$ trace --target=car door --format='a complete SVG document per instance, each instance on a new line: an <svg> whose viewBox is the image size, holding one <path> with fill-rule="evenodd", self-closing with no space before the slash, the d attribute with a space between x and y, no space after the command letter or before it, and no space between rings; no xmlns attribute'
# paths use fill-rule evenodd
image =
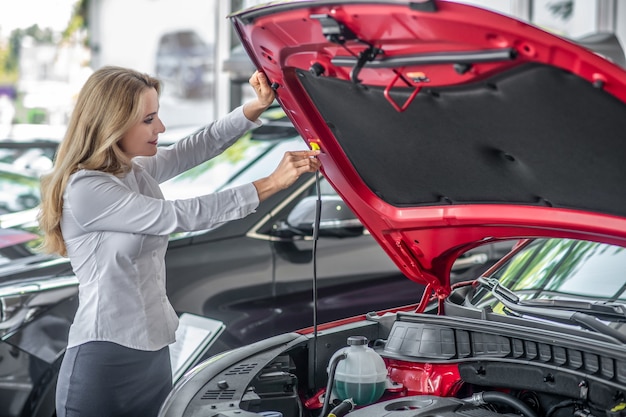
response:
<svg viewBox="0 0 626 417"><path fill-rule="evenodd" d="M313 238L313 222L318 199L317 184L313 177L293 193L276 211L275 215L258 226L251 234L258 239L265 239L270 246L274 264L272 309L269 300L264 313L276 329L289 330L291 323L296 319L305 325L313 325L313 302L317 304L316 312L320 320L333 320L348 312L356 314L389 308L395 305L417 303L420 299L424 287L407 279L367 231L327 181L320 175L319 183L320 215L320 225L317 241ZM281 317L291 317L288 322Z"/></svg>

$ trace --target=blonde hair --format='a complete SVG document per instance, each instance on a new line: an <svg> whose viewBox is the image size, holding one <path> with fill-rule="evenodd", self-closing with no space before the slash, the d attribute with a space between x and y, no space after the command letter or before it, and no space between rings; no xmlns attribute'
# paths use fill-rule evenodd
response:
<svg viewBox="0 0 626 417"><path fill-rule="evenodd" d="M45 252L67 256L67 251L60 227L63 205L63 194L70 176L77 171L82 169L102 171L115 175L120 175L130 170L131 162L117 144L129 129L142 119L142 94L146 89L154 88L160 96L161 87L159 80L148 75L130 69L112 66L108 66L95 71L87 80L80 92L65 135L57 151L52 171L41 178L41 202L38 218L40 228L44 236L42 248Z"/></svg>

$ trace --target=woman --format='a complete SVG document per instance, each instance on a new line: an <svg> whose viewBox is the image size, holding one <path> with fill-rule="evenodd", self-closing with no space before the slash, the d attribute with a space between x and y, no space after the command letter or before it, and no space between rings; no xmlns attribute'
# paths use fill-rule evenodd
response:
<svg viewBox="0 0 626 417"><path fill-rule="evenodd" d="M170 232L204 230L223 222L244 217L254 211L260 201L291 185L301 174L319 169L316 151L287 152L271 175L240 187L190 199L171 201L164 200L159 184L221 153L245 132L259 124L258 117L276 98L264 74L255 71L249 81L256 93L256 98L190 136L167 148L157 148L158 135L166 130L158 115L160 86L158 79L132 70L118 67L104 67L91 75L80 92L66 135L59 148L52 172L42 179L42 203L39 215L40 228L44 233L44 250L69 257L79 283L79 306L70 331L67 351L63 360L57 386L57 416L155 416L172 385L168 345L174 342L178 319L165 294L165 271L164 258Z"/></svg>

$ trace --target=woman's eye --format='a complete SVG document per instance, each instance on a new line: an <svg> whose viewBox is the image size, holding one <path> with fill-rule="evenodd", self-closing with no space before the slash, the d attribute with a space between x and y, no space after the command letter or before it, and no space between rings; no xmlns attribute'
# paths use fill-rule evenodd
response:
<svg viewBox="0 0 626 417"><path fill-rule="evenodd" d="M152 117L146 119L145 118L144 123L149 124L151 124L153 122L154 118Z"/></svg>

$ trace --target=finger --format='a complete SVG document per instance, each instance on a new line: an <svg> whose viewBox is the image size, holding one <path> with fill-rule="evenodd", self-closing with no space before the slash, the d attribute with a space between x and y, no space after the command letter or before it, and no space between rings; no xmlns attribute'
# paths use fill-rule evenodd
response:
<svg viewBox="0 0 626 417"><path fill-rule="evenodd" d="M267 78L265 74L264 73L257 70L255 73L256 73L257 77L257 79L261 85L267 84Z"/></svg>
<svg viewBox="0 0 626 417"><path fill-rule="evenodd" d="M318 150L304 150L300 151L293 151L287 152L292 156L302 158L308 158L310 157L319 155L321 152Z"/></svg>
<svg viewBox="0 0 626 417"><path fill-rule="evenodd" d="M265 83L262 83L257 85L256 89L257 91L257 95L260 97L269 97L272 91L271 90L269 86Z"/></svg>
<svg viewBox="0 0 626 417"><path fill-rule="evenodd" d="M321 162L314 156L316 155L294 155L290 157L292 161L297 162L301 164L312 164L317 165Z"/></svg>
<svg viewBox="0 0 626 417"><path fill-rule="evenodd" d="M312 171L317 170L320 166L321 164L319 160L307 157L293 162L294 167L298 169L303 168L308 171Z"/></svg>
<svg viewBox="0 0 626 417"><path fill-rule="evenodd" d="M269 84L267 76L261 72L257 72L256 82L253 86L257 95L257 97L263 101L273 101L275 96L274 91Z"/></svg>

